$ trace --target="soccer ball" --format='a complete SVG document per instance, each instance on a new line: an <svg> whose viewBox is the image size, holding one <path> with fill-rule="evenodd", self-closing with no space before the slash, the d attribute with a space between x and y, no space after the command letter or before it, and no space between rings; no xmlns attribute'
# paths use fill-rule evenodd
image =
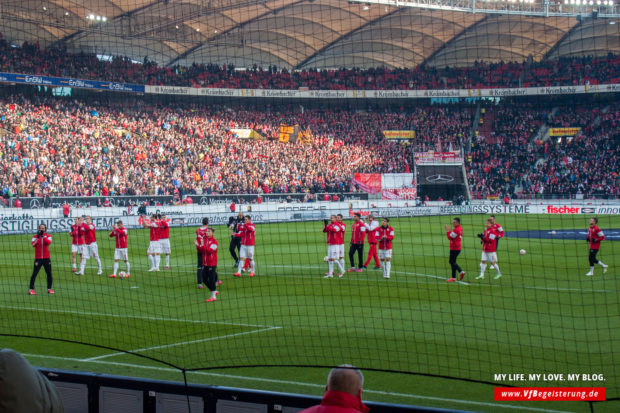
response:
<svg viewBox="0 0 620 413"><path fill-rule="evenodd" d="M121 278L125 278L126 276L126 272L122 271L119 272L119 277Z"/></svg>
<svg viewBox="0 0 620 413"><path fill-rule="evenodd" d="M324 257L324 262L328 262L329 261L329 257L327 256Z"/></svg>
<svg viewBox="0 0 620 413"><path fill-rule="evenodd" d="M521 249L520 252L521 255L525 255L526 254L526 250L525 249Z"/></svg>

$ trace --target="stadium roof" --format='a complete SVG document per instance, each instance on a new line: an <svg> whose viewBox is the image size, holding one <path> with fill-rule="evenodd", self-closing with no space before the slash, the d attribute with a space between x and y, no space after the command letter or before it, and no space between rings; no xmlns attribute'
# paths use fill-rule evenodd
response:
<svg viewBox="0 0 620 413"><path fill-rule="evenodd" d="M392 7L387 5L352 3L340 0L1 0L0 5L0 31L7 40L19 45L24 41L39 42L43 47L62 42L71 51L84 51L107 55L119 55L142 61L145 57L163 65L202 63L233 64L238 67L273 66L295 69L352 67L367 68L382 66L393 68L414 67L423 63L429 66L467 66L476 61L522 61L531 56L536 61L551 57L594 55L620 52L620 25L609 19L578 19L566 17L536 17L516 15L489 15L437 10Z"/></svg>

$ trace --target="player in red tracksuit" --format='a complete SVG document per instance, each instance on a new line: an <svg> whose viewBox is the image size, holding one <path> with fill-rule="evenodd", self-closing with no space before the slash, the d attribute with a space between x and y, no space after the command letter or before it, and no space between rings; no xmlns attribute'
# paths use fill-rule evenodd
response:
<svg viewBox="0 0 620 413"><path fill-rule="evenodd" d="M364 244L366 233L366 228L365 224L361 220L361 213L354 213L354 222L352 226L352 230L349 253L349 258L351 263L351 267L347 272L361 272L363 265L363 254ZM354 258L356 252L357 252L359 265L357 268L355 267Z"/></svg>
<svg viewBox="0 0 620 413"><path fill-rule="evenodd" d="M37 233L32 237L31 244L35 249L35 256L33 272L30 279L29 290L29 295L36 295L34 288L35 286L35 281L41 267L45 269L47 280L47 288L49 294L56 294L52 289L53 282L49 246L52 241L52 236L46 233L46 225L41 224Z"/></svg>
<svg viewBox="0 0 620 413"><path fill-rule="evenodd" d="M383 273L383 277L389 279L390 277L392 250L392 241L394 238L394 229L389 224L389 218L382 218L382 225L373 232L378 243L378 255L381 262Z"/></svg>
<svg viewBox="0 0 620 413"><path fill-rule="evenodd" d="M233 275L237 277L241 277L241 272L246 260L249 259L249 277L253 277L255 273L254 249L255 245L255 237L256 227L251 221L251 217L246 214L244 224L238 227L241 233L241 247L239 255L238 271Z"/></svg>
<svg viewBox="0 0 620 413"><path fill-rule="evenodd" d="M451 266L452 273L451 277L445 281L449 282L456 282L457 271L459 274L459 280L463 279L465 273L457 263L456 260L461 251L462 245L463 231L460 222L460 218L454 218L452 223L454 227L452 230L449 225L445 225L446 234L450 244L450 255L449 262Z"/></svg>
<svg viewBox="0 0 620 413"><path fill-rule="evenodd" d="M596 258L597 254L600 249L600 244L605 238L605 236L601 229L597 225L599 220L595 217L590 219L589 224L587 240L589 244L589 256L590 270L585 276L594 276L594 265L598 263L603 269L603 273L607 273L608 266L601 261Z"/></svg>
<svg viewBox="0 0 620 413"><path fill-rule="evenodd" d="M128 232L127 228L124 227L123 223L120 219L114 226L113 224L112 230L108 236L112 238L116 238L115 242L114 265L113 270L113 274L109 275L110 278L116 278L119 264L119 260L124 260L126 265L126 277L130 277L130 264L128 260L128 247L127 242Z"/></svg>
<svg viewBox="0 0 620 413"><path fill-rule="evenodd" d="M196 237L194 244L202 256L202 281L207 284L207 288L211 291L211 297L205 300L207 302L216 301L219 293L216 288L217 278L217 253L218 245L217 241L213 235L213 228L207 228L204 236Z"/></svg>
<svg viewBox="0 0 620 413"><path fill-rule="evenodd" d="M488 260L491 264L491 268L495 268L496 272L494 279L498 279L502 276L497 261L497 240L499 237L499 233L493 226L493 219L489 218L486 222L486 227L485 232L477 235L480 238L483 245L483 249L480 266L481 270L480 275L475 279L484 279L484 274Z"/></svg>
<svg viewBox="0 0 620 413"><path fill-rule="evenodd" d="M197 284L199 289L204 288L203 283L202 270L203 272L203 260L202 253L198 248L197 250ZM205 216L202 220L202 226L196 229L196 238L195 243L199 241L199 238L202 238L206 236L206 232L208 228L209 223L209 219Z"/></svg>
<svg viewBox="0 0 620 413"><path fill-rule="evenodd" d="M362 268L365 270L370 263L374 258L375 265L375 269L381 269L379 258L377 252L377 242L374 235L374 231L376 230L379 225L379 221L375 220L374 221L374 217L371 213L368 218L369 218L368 223L365 223L366 228L368 236L368 240L369 248L368 257L365 263Z"/></svg>
<svg viewBox="0 0 620 413"><path fill-rule="evenodd" d="M328 268L328 273L325 274L324 278L333 278L334 262L338 265L339 272L337 277L341 278L344 274L344 268L339 259L339 248L340 232L342 232L342 228L338 222L336 215L332 215L330 218L331 223L324 219L324 225L323 232L327 234L328 256L327 254Z"/></svg>

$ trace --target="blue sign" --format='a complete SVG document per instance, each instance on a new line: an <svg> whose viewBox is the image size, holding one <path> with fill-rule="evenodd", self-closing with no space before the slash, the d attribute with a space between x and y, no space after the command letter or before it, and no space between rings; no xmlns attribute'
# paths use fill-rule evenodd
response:
<svg viewBox="0 0 620 413"><path fill-rule="evenodd" d="M145 92L145 85L129 84L114 82L74 79L22 74L6 73L0 72L0 82L9 83L31 84L38 85L90 89L114 91L141 93Z"/></svg>

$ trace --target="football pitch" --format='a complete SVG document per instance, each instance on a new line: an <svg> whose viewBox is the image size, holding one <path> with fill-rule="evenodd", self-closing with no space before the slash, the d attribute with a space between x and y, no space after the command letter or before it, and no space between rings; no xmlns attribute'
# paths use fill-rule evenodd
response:
<svg viewBox="0 0 620 413"><path fill-rule="evenodd" d="M503 385L553 387L606 387L607 398L620 398L620 322L619 241L603 241L599 258L610 266L606 275L598 265L594 277L588 277L588 246L585 240L588 216L498 215L497 220L509 234L499 243L498 254L502 277L494 281L495 271L487 267L485 280L478 280L481 247L475 234L482 231L487 215L461 215L465 239L459 263L467 273L462 283L449 283L448 244L443 225L451 223L451 216L391 219L395 232L391 278L386 281L372 263L364 273L348 273L341 279L322 279L327 267L323 260L327 250L321 222L295 222L256 225L256 277L235 278L228 247L230 236L225 226L215 226L220 247L218 273L222 282L217 302L205 303L209 291L196 289L195 228L171 228L171 270L165 270L162 256L160 272L147 272L148 230L129 229L130 278L111 279L114 244L103 229L96 234L105 272L98 277L94 259L89 260L84 277L71 272L69 233L54 233L51 250L56 295L45 294L45 273L41 270L36 286L37 296L27 295L34 254L29 242L32 235L1 235L0 240L0 347L10 347L24 354L36 366L182 381L181 369L187 369L189 382L317 395L322 395L329 366L348 363L365 369L364 399L369 400L490 412L546 411L589 412L591 407L586 402L494 402L493 387ZM602 374L605 381L495 381L495 374L535 374ZM604 231L620 228L620 216L600 216L598 226ZM620 401L594 404L595 412L620 411Z"/></svg>

